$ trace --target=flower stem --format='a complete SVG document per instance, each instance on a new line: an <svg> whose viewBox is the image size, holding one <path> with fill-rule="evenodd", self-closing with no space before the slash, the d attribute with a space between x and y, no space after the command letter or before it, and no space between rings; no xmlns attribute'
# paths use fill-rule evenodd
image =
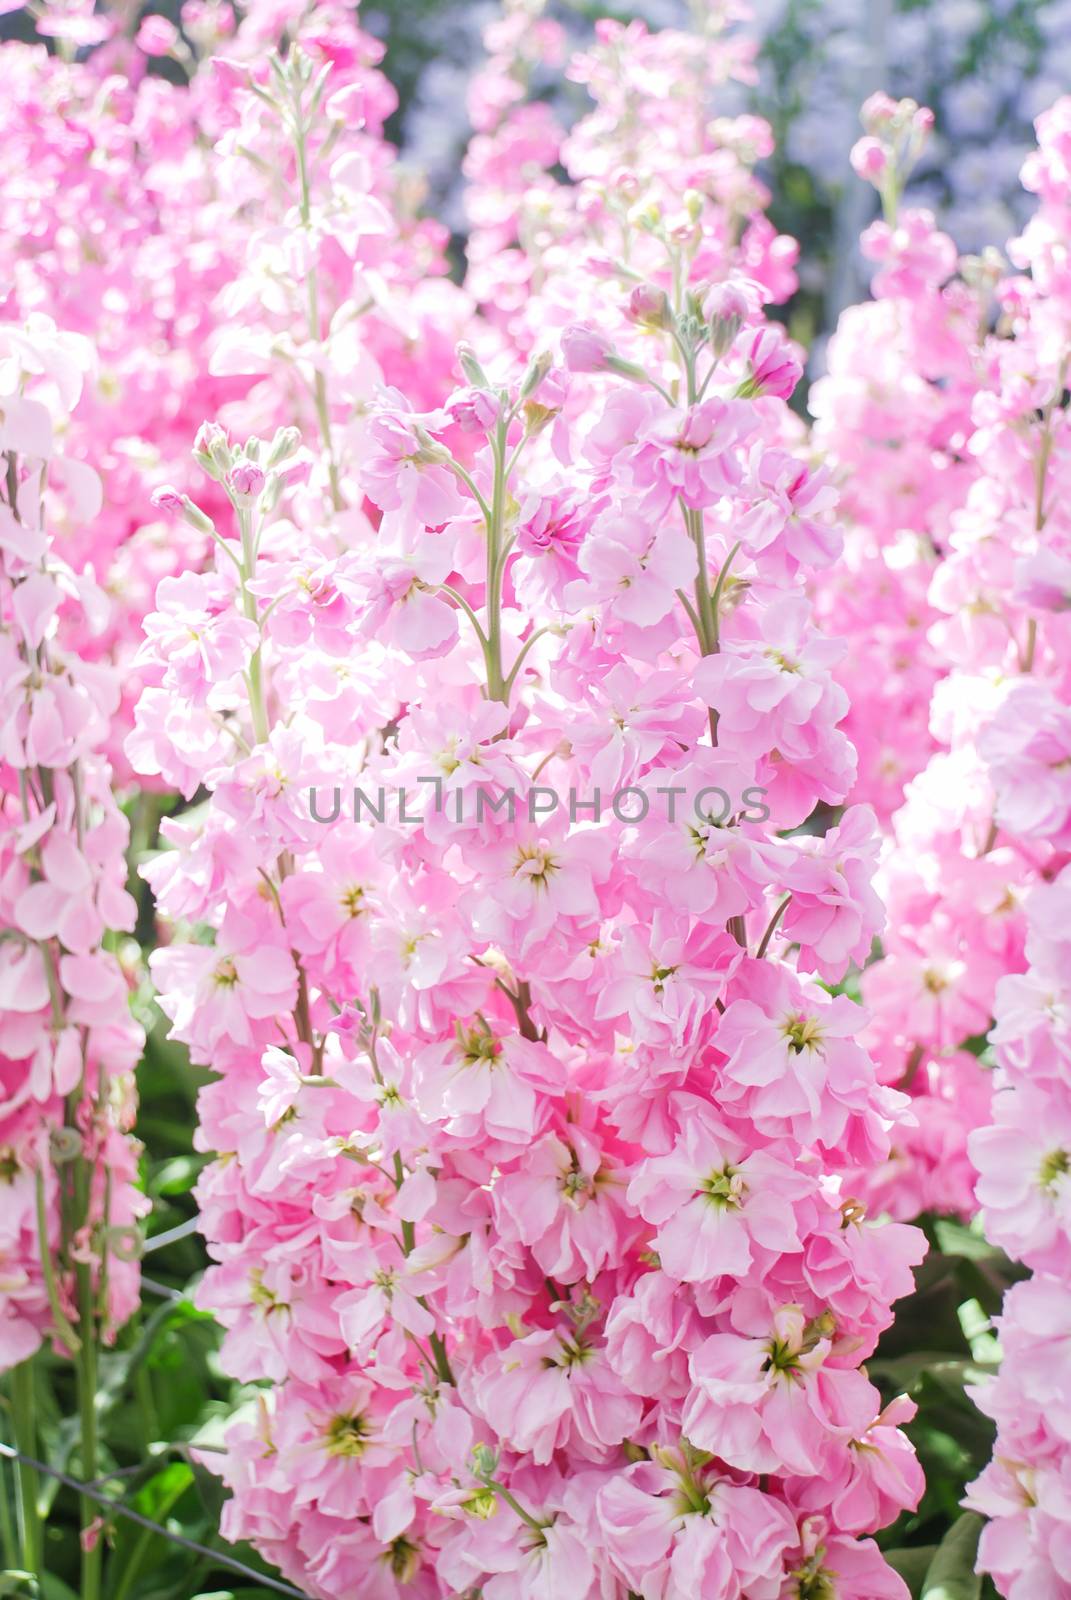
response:
<svg viewBox="0 0 1071 1600"><path fill-rule="evenodd" d="M42 1533L38 1505L38 1482L36 1470L27 1462L19 1461L16 1470L18 1489L18 1519L22 1562L24 1569L40 1580L43 1574L42 1555ZM27 1360L12 1369L11 1389L15 1442L19 1451L32 1457L37 1453L35 1396L35 1378L32 1360Z"/></svg>
<svg viewBox="0 0 1071 1600"><path fill-rule="evenodd" d="M506 1487L493 1478L487 1478L487 1484L539 1537L541 1542L545 1542L544 1526L528 1511L523 1507Z"/></svg>
<svg viewBox="0 0 1071 1600"><path fill-rule="evenodd" d="M295 84L293 92L293 116L294 140L299 182L299 216L307 236L310 257L314 257L315 243L313 236L311 206L311 187L308 157L308 126L305 120L302 85ZM316 415L327 465L330 494L333 507L337 512L345 507L335 455L325 377L320 364L314 366L313 393ZM306 274L308 338L318 347L323 343L317 267L314 259Z"/></svg>
<svg viewBox="0 0 1071 1600"><path fill-rule="evenodd" d="M763 959L766 955L771 939L779 924L781 919L791 900L792 896L788 892L776 908L764 933L756 952L756 959Z"/></svg>
<svg viewBox="0 0 1071 1600"><path fill-rule="evenodd" d="M80 1263L77 1268L78 1297L80 1310L81 1346L76 1362L76 1382L80 1422L80 1454L82 1478L90 1483L98 1478L97 1421L96 1405L97 1385L97 1358L94 1291L91 1266ZM100 1537L86 1538L98 1514L95 1502L83 1494L81 1498L82 1558L80 1600L100 1600L101 1567L103 1547Z"/></svg>
<svg viewBox="0 0 1071 1600"><path fill-rule="evenodd" d="M502 665L501 608L502 565L501 550L504 519L507 471L506 466L506 424L501 419L496 428L494 443L494 483L488 530L486 585L488 698L506 703L508 696Z"/></svg>
<svg viewBox="0 0 1071 1600"><path fill-rule="evenodd" d="M256 563L256 550L252 528L252 520L248 510L240 510L238 514L242 549L241 590L244 615L251 621L259 623L256 600L247 585L255 577ZM268 742L270 729L264 700L262 652L259 644L251 657L248 675L249 701L255 739L260 744Z"/></svg>

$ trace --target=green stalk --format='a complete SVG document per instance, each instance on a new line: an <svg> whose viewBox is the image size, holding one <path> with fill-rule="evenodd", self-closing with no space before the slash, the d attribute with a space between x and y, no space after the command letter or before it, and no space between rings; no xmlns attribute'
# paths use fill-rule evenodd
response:
<svg viewBox="0 0 1071 1600"><path fill-rule="evenodd" d="M536 1517L526 1510L509 1490L494 1478L485 1478L488 1487L502 1499L535 1534L541 1544L546 1544L545 1525L539 1522Z"/></svg>
<svg viewBox="0 0 1071 1600"><path fill-rule="evenodd" d="M38 1480L36 1470L26 1462L20 1460L16 1469L18 1489L18 1519L23 1568L40 1580L43 1573L42 1556L42 1532L38 1506ZM37 1441L35 1396L35 1377L32 1361L28 1360L12 1369L11 1388L14 1430L16 1448L25 1455L37 1456Z"/></svg>
<svg viewBox="0 0 1071 1600"><path fill-rule="evenodd" d="M3 1550L4 1563L10 1570L20 1566L20 1554L11 1512L11 1506L8 1495L8 1474L3 1470L0 1474L0 1544Z"/></svg>
<svg viewBox="0 0 1071 1600"><path fill-rule="evenodd" d="M308 163L307 134L300 86L295 86L293 97L294 139L299 181L299 214L303 228L311 234L311 187ZM344 505L337 464L335 459L325 379L322 370L317 366L314 376L314 402L320 434L327 459L330 492L334 510L341 510ZM319 346L322 338L317 270L313 265L307 275L307 319L310 339Z"/></svg>
<svg viewBox="0 0 1071 1600"><path fill-rule="evenodd" d="M248 620L259 623L256 600L247 586L256 574L256 551L252 529L252 520L248 509L240 509L238 513L242 553L241 594L244 614ZM259 645L251 658L248 676L250 707L256 743L266 743L270 732L263 691L262 652Z"/></svg>
<svg viewBox="0 0 1071 1600"><path fill-rule="evenodd" d="M96 1411L97 1379L97 1355L94 1293L91 1267L80 1263L77 1268L78 1297L80 1312L81 1346L76 1359L76 1381L80 1422L80 1459L83 1479L92 1484L98 1477L97 1416ZM103 1542L99 1536L93 1540L91 1549L85 1548L85 1536L96 1519L97 1507L93 1500L82 1494L80 1504L83 1539L80 1600L100 1600Z"/></svg>
<svg viewBox="0 0 1071 1600"><path fill-rule="evenodd" d="M505 461L507 428L504 419L497 423L494 445L494 480L491 513L488 523L487 573L486 580L488 698L505 703L508 699L502 665L501 608L501 591L502 573L501 546L504 518L507 473Z"/></svg>
<svg viewBox="0 0 1071 1600"><path fill-rule="evenodd" d="M433 1353L436 1371L441 1381L455 1387L456 1381L450 1365L445 1343L438 1331L434 1330L429 1334L429 1344ZM402 1219L401 1224L403 1256L408 1257L415 1247L415 1228L413 1222ZM393 1163L395 1186L400 1189L405 1177L404 1167L400 1153L395 1151ZM430 1309L424 1296L417 1296L418 1303L430 1313Z"/></svg>

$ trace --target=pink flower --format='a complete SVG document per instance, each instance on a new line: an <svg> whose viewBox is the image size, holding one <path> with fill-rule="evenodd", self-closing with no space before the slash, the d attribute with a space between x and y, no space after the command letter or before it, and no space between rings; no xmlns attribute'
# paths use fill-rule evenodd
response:
<svg viewBox="0 0 1071 1600"><path fill-rule="evenodd" d="M879 139L869 135L859 139L851 149L849 158L854 172L862 179L876 184L880 182L888 166L888 156L885 147Z"/></svg>
<svg viewBox="0 0 1071 1600"><path fill-rule="evenodd" d="M500 416L500 406L496 397L486 390L469 387L454 392L446 401L445 408L454 422L467 434L487 434Z"/></svg>
<svg viewBox="0 0 1071 1600"><path fill-rule="evenodd" d="M740 467L735 447L754 424L750 411L731 401L713 398L689 408L685 413L667 412L641 429L632 455L632 472L638 488L650 487L655 491L651 497L652 508L664 509L678 494L687 505L698 508L711 506L734 491L740 481Z"/></svg>
<svg viewBox="0 0 1071 1600"><path fill-rule="evenodd" d="M802 377L802 366L796 354L783 334L774 327L769 325L756 329L746 329L738 337L733 351L745 364L748 375L738 387L737 393L750 399L768 395L787 400Z"/></svg>
<svg viewBox="0 0 1071 1600"><path fill-rule="evenodd" d="M229 484L238 500L252 502L261 493L266 480L264 470L255 463L247 461L238 461L232 469L228 477Z"/></svg>
<svg viewBox="0 0 1071 1600"><path fill-rule="evenodd" d="M677 589L694 581L695 550L684 531L673 524L652 528L652 521L636 514L600 517L580 549L579 564L585 576L566 591L566 599L572 603L600 603L613 620L644 628L660 623L678 603Z"/></svg>
<svg viewBox="0 0 1071 1600"><path fill-rule="evenodd" d="M627 1195L647 1221L657 1226L654 1243L663 1272L682 1282L705 1282L727 1275L741 1279L754 1264L800 1249L799 1229L804 1210L801 1204L814 1190L812 1180L763 1151L750 1152L742 1141L708 1117L691 1118L672 1153L646 1161L632 1181Z"/></svg>
<svg viewBox="0 0 1071 1600"><path fill-rule="evenodd" d="M537 1092L560 1081L560 1069L545 1046L514 1037L505 1043L488 1029L477 1025L466 1030L459 1025L456 1040L424 1049L414 1064L418 1102L426 1118L446 1121L447 1129L457 1137L474 1136L484 1129L490 1137L523 1144L528 1142L536 1131Z"/></svg>
<svg viewBox="0 0 1071 1600"><path fill-rule="evenodd" d="M871 884L880 845L876 817L869 807L848 807L839 826L830 830L821 840L800 839L797 857L783 867L783 882L792 894L779 927L784 938L800 946L800 966L836 981L842 977L850 960L862 968L869 957L873 939L884 929L885 911Z"/></svg>
<svg viewBox="0 0 1071 1600"><path fill-rule="evenodd" d="M164 56L172 54L179 39L178 31L172 22L165 17L158 14L150 14L144 17L138 29L135 43L148 56Z"/></svg>
<svg viewBox="0 0 1071 1600"><path fill-rule="evenodd" d="M813 1478L824 1470L838 1381L852 1377L825 1367L831 1344L822 1323L810 1324L798 1306L786 1306L774 1314L770 1331L764 1335L713 1334L691 1355L690 1368L694 1387L682 1415L683 1430L694 1445L713 1453L729 1465L748 1472L784 1471Z"/></svg>
<svg viewBox="0 0 1071 1600"><path fill-rule="evenodd" d="M632 1432L642 1416L642 1401L627 1391L606 1360L605 1354L586 1335L543 1329L514 1340L508 1347L490 1358L475 1378L475 1400L486 1419L494 1418L503 1437L517 1451L530 1455L537 1464L548 1462L556 1448L570 1448L582 1458L597 1462Z"/></svg>
<svg viewBox="0 0 1071 1600"><path fill-rule="evenodd" d="M568 371L579 373L596 373L606 370L607 359L613 352L612 342L603 334L591 326L576 324L565 329L561 336L562 355Z"/></svg>

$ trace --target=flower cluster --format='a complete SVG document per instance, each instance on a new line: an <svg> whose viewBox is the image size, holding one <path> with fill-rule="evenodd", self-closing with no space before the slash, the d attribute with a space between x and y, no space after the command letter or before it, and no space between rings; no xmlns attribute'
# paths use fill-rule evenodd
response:
<svg viewBox="0 0 1071 1600"><path fill-rule="evenodd" d="M120 778L127 776L121 745L140 683L130 666L157 581L198 557L195 540L177 548L153 516L148 494L162 480L185 475L189 441L207 403L216 409L241 387L233 379L213 380L206 369L216 296L237 270L243 240L228 228L200 131L209 114L199 82L187 89L144 74L144 58L128 45L127 75L120 77L111 45L78 63L48 53L43 45L4 44L5 89L0 121L0 318L14 325L41 314L91 342L96 358L64 437L64 461L92 468L104 485L102 500L91 518L70 519L63 528L65 556L74 568L93 571L99 588L94 612L64 619L69 645L86 662L122 663L120 708L109 729L106 751Z"/></svg>
<svg viewBox="0 0 1071 1600"><path fill-rule="evenodd" d="M719 280L732 271L752 279L767 301L782 303L795 289L796 241L778 233L765 214L771 195L753 169L773 147L771 128L760 117L717 115L719 94L727 83L750 79L753 42L727 30L728 18L713 7L699 34L603 20L596 24L594 42L567 64L567 79L584 87L595 106L564 134L543 102L526 99L524 88L532 60L547 61L561 46L560 35L523 0L488 30L489 62L475 81L470 99L476 133L465 164L470 230L467 286L486 315L525 354L537 346L548 328L600 317L604 287L623 270L625 280L637 285L662 270L667 233L708 279ZM559 162L569 181L555 175Z"/></svg>
<svg viewBox="0 0 1071 1600"><path fill-rule="evenodd" d="M920 1214L971 1216L1033 1277L1010 1290L999 1325L1005 1364L975 1395L999 1436L968 1503L990 1517L978 1561L1011 1600L1071 1586L1066 1354L1071 1130L1067 912L1071 909L1071 424L1071 99L1045 113L1022 177L1039 208L1006 253L968 257L904 191L931 158L934 118L915 102L871 96L851 164L880 194L882 214L862 235L874 296L840 318L805 422L790 408L804 354L768 312L795 292L797 248L769 219L770 125L736 108L756 69L732 2L684 32L604 20L564 72L591 105L566 121L542 89L566 59L566 33L537 0L507 0L470 93L468 264L452 282L447 238L382 136L397 99L350 4L256 0L239 16L209 0L136 23L65 0L37 18L58 49L10 45L0 129L0 1180L6 1188L0 1367L20 1365L46 1340L77 1359L83 1476L94 1481L95 1354L137 1306L140 1196L132 1071L143 1042L128 1003L137 954L124 859L132 778L175 799L144 873L161 919L150 969L173 1038L215 1076L199 1097L200 1221L212 1263L196 1293L221 1326L224 1372L263 1389L207 1461L232 1490L222 1523L316 1599L907 1600L872 1537L921 1500L910 1400L879 1395L866 1368L923 1251ZM101 1561L87 1521L83 1593L99 1595Z"/></svg>
<svg viewBox="0 0 1071 1600"><path fill-rule="evenodd" d="M865 1036L884 1080L912 1093L919 1125L901 1130L893 1159L867 1177L869 1201L907 1219L924 1210L981 1214L989 1238L1039 1275L1009 1293L1000 1326L1005 1366L975 1398L999 1425L994 1461L972 1488L969 1502L995 1519L982 1537L980 1564L1014 1600L1066 1583L1065 1437L1057 1420L1067 1367L1040 1342L1065 1291L1069 1265L1064 1182L1069 1104L1064 1019L1066 877L1071 796L1066 783L1069 577L1067 353L1071 313L1064 262L1071 220L1066 152L1071 103L1063 100L1037 122L1040 146L1022 174L1041 207L1008 255L1031 276L1012 275L998 256L960 261L929 215L898 209L904 162L914 159L927 120L918 110L876 97L865 110L872 130L856 149L855 164L882 189L887 215L863 239L878 267L873 304L847 312L830 346L830 373L814 391L819 436L847 486L849 570L822 587L820 614L859 642L874 670L854 694L849 727L870 724L860 783L882 813L904 792L891 817L879 881L889 916L881 957L862 973L861 990L871 1016Z"/></svg>
<svg viewBox="0 0 1071 1600"><path fill-rule="evenodd" d="M1071 432L1066 401L1071 292L1065 265L1071 230L1071 171L1068 166L1071 100L1063 99L1038 120L1039 148L1024 167L1024 184L1040 198L1039 210L1009 252L1032 276L1009 283L1002 294L1015 337L999 353L992 390L979 410L979 452L989 475L973 539L965 540L961 564L971 561L975 585L999 586L1016 624L1019 656L1002 674L988 673L969 697L978 723L977 758L994 805L990 842L1014 856L1026 914L1025 972L1017 962L997 986L992 1046L998 1063L991 1125L974 1133L969 1150L978 1171L977 1196L988 1236L1035 1274L1007 1294L999 1329L1004 1358L999 1375L975 1396L998 1429L993 1461L971 1487L969 1502L993 1519L983 1533L978 1562L1010 1600L1062 1588L1071 1581L1068 1446L1063 1400L1071 1374L1063 1328L1071 1266L1071 1029L1068 1010L1071 813L1068 698L1071 685L1071 524L1066 507L1071 474ZM999 513L1001 539L990 532Z"/></svg>
<svg viewBox="0 0 1071 1600"><path fill-rule="evenodd" d="M594 310L519 363L487 326L458 355L459 386L436 402L384 388L356 418L307 438L202 428L195 459L228 503L225 515L178 493L168 505L214 540L214 565L161 584L143 653L154 683L139 706L131 759L204 804L164 828L170 846L145 869L174 935L151 965L173 1035L220 1075L200 1096L200 1142L222 1156L199 1182L202 1223L215 1262L198 1293L227 1329L221 1359L234 1376L273 1384L257 1417L232 1429L220 1469L233 1492L224 1520L315 1596L482 1593L489 1600L550 1594L905 1597L869 1536L919 1499L922 1477L901 1429L911 1404L883 1405L863 1367L923 1251L920 1234L869 1218L857 1198L866 1171L886 1159L904 1097L880 1086L840 979L867 955L883 916L870 884L879 840L872 811L853 806L824 837L798 831L818 803L840 806L856 776L835 640L816 631L806 584L839 550L829 485L798 456L787 400L801 372L797 351L762 315L763 288L751 278L727 278L722 209L673 173L637 215L610 204L612 180L592 179L629 261L574 254L574 304ZM292 139L332 103L334 66L315 77L299 50L249 100L286 109ZM367 358L350 339L317 359L327 395ZM331 327L355 327L343 300Z"/></svg>
<svg viewBox="0 0 1071 1600"><path fill-rule="evenodd" d="M135 1187L138 1147L129 1135L134 1113L133 1068L141 1051L142 1033L130 1016L127 979L105 936L134 927L134 903L125 890L126 823L111 793L109 768L100 753L119 699L115 674L83 660L67 643L67 620L103 614L93 577L72 568L58 551L58 532L92 519L100 509L100 484L90 469L61 455L55 439L78 401L93 358L87 342L37 315L24 326L0 325L0 751L0 923L0 1173L5 1201L2 1220L3 1282L0 1288L0 1367L24 1361L50 1335L72 1355L101 1331L107 1340L134 1310L138 1291L136 1220L146 1207Z"/></svg>

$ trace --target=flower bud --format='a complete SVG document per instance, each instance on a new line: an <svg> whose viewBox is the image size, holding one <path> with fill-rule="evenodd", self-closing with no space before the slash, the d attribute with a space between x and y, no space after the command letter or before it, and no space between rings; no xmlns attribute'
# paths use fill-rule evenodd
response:
<svg viewBox="0 0 1071 1600"><path fill-rule="evenodd" d="M136 45L144 54L155 57L164 57L173 54L180 41L180 35L174 23L162 15L154 13L146 16L139 26L135 41Z"/></svg>
<svg viewBox="0 0 1071 1600"><path fill-rule="evenodd" d="M453 421L464 433L487 433L495 424L501 413L500 403L496 395L478 387L469 387L457 390L447 399L445 408Z"/></svg>
<svg viewBox="0 0 1071 1600"><path fill-rule="evenodd" d="M154 508L175 515L182 515L186 497L171 485L162 485L153 490L150 497L150 502Z"/></svg>
<svg viewBox="0 0 1071 1600"><path fill-rule="evenodd" d="M634 322L643 327L651 329L666 329L672 325L672 312L667 294L656 286L648 284L639 284L633 290L628 301L628 317Z"/></svg>
<svg viewBox="0 0 1071 1600"><path fill-rule="evenodd" d="M265 482L265 474L261 466L247 460L242 460L235 464L228 477L228 484L238 502L250 505L260 494Z"/></svg>
<svg viewBox="0 0 1071 1600"><path fill-rule="evenodd" d="M878 139L871 136L863 136L852 148L850 154L850 163L857 176L872 183L879 183L888 166L888 154L885 147Z"/></svg>
<svg viewBox="0 0 1071 1600"><path fill-rule="evenodd" d="M490 382L472 347L467 343L460 343L457 348L457 355L459 364L469 384L477 388L490 389Z"/></svg>
<svg viewBox="0 0 1071 1600"><path fill-rule="evenodd" d="M710 340L715 355L719 360L729 350L748 314L749 308L747 300L741 289L729 281L717 285L712 289L706 299L704 310L710 324Z"/></svg>
<svg viewBox="0 0 1071 1600"><path fill-rule="evenodd" d="M292 456L301 445L301 437L299 431L293 427L283 427L278 429L269 448L265 463L267 468L273 468Z"/></svg>
<svg viewBox="0 0 1071 1600"><path fill-rule="evenodd" d="M232 452L225 430L216 422L204 422L195 436L193 451L194 457L209 476L221 482L229 470L232 462Z"/></svg>
<svg viewBox="0 0 1071 1600"><path fill-rule="evenodd" d="M607 370L608 359L612 354L612 345L609 339L599 331L588 326L575 324L565 329L561 336L561 346L564 362L570 372L595 373Z"/></svg>
<svg viewBox="0 0 1071 1600"><path fill-rule="evenodd" d="M194 503L190 498L168 484L153 491L151 498L152 505L156 508L174 515L180 515L188 525L203 533L210 533L214 531L212 521Z"/></svg>
<svg viewBox="0 0 1071 1600"><path fill-rule="evenodd" d="M641 191L641 185L638 175L630 168L617 168L611 175L609 181L609 188L614 194L628 202L634 201L639 195Z"/></svg>
<svg viewBox="0 0 1071 1600"><path fill-rule="evenodd" d="M531 397L542 384L552 365L552 355L548 352L542 352L532 359L522 381L519 392L519 400L523 402Z"/></svg>
<svg viewBox="0 0 1071 1600"><path fill-rule="evenodd" d="M888 129L896 119L898 107L896 102L884 91L877 91L866 100L861 108L860 119L868 134L878 134Z"/></svg>

